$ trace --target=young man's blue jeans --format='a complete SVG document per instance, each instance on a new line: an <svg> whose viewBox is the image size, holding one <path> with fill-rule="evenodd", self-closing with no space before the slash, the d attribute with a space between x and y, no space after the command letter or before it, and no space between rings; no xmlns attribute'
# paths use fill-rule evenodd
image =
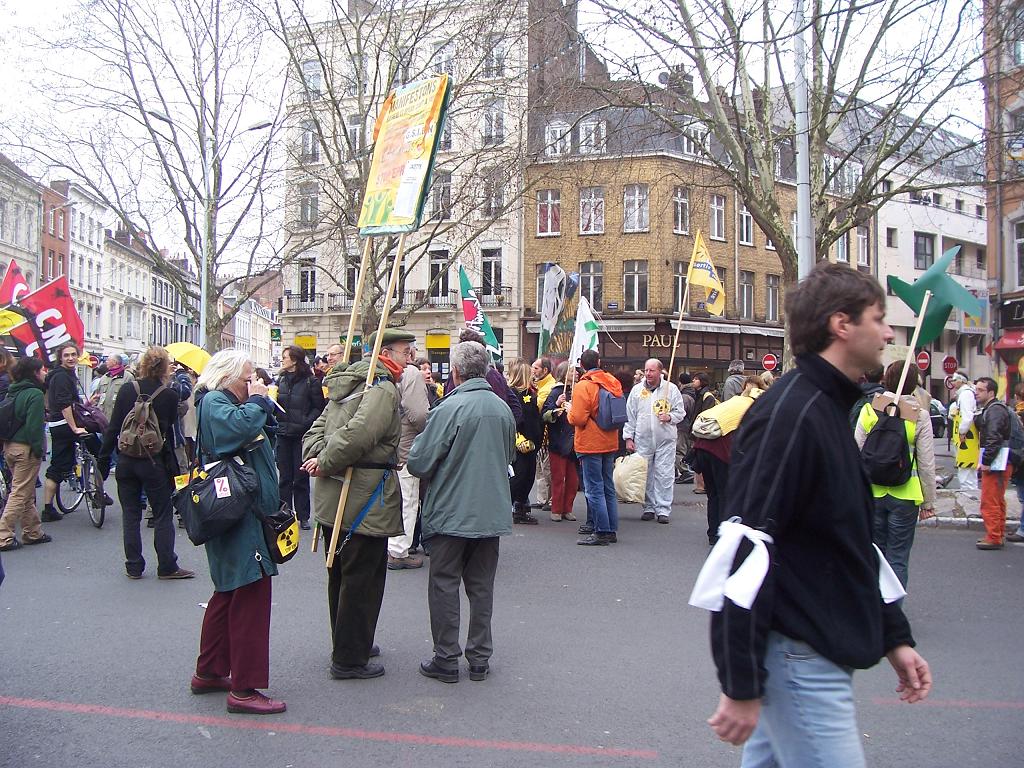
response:
<svg viewBox="0 0 1024 768"><path fill-rule="evenodd" d="M597 533L611 533L617 531L618 525L617 503L612 474L614 467L614 452L599 454L581 454L581 459L588 510L592 514L594 527Z"/></svg>
<svg viewBox="0 0 1024 768"><path fill-rule="evenodd" d="M740 768L864 768L865 762L857 724L852 689L852 672L819 655L807 644L774 632L769 632L765 657L767 678L758 725L744 749Z"/></svg>
<svg viewBox="0 0 1024 768"><path fill-rule="evenodd" d="M874 499L873 536L874 542L882 552L903 586L907 586L909 575L909 555L914 539L918 517L918 507L914 502L887 495L883 497Z"/></svg>

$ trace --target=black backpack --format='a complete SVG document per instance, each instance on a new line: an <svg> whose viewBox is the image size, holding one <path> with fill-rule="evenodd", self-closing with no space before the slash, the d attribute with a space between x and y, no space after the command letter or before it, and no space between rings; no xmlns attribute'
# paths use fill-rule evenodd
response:
<svg viewBox="0 0 1024 768"><path fill-rule="evenodd" d="M22 428L23 422L18 419L15 414L15 398L9 395L2 401L0 401L0 441L7 441L12 439L14 435Z"/></svg>
<svg viewBox="0 0 1024 768"><path fill-rule="evenodd" d="M881 412L876 410L877 422L867 435L861 451L862 460L872 484L889 487L897 487L903 485L911 478L913 462L903 419L899 415L899 406L894 403L889 405Z"/></svg>

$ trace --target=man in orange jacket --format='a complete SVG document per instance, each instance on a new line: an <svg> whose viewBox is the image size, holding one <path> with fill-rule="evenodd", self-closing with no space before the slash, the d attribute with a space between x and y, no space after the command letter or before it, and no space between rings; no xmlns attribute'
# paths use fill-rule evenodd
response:
<svg viewBox="0 0 1024 768"><path fill-rule="evenodd" d="M595 350L586 350L580 357L580 367L586 371L575 386L567 418L575 428L574 447L581 460L586 497L594 522L594 532L578 540L577 544L585 546L605 546L617 540L618 517L616 496L613 481L614 458L619 446L617 430L602 430L596 422L599 404L599 390L604 389L616 397L622 397L622 385L609 373L600 369L600 358Z"/></svg>

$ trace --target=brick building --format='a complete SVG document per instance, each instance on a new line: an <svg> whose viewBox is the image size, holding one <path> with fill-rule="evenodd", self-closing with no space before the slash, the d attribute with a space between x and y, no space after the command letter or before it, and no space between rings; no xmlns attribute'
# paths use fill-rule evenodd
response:
<svg viewBox="0 0 1024 768"><path fill-rule="evenodd" d="M43 223L40 240L40 283L42 284L67 273L68 265L69 239L69 225L71 208L69 199L56 190L42 186Z"/></svg>

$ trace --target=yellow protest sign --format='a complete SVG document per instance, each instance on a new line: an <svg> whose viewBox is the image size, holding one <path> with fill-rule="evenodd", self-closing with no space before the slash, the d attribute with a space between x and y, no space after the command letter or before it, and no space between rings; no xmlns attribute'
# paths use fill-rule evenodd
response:
<svg viewBox="0 0 1024 768"><path fill-rule="evenodd" d="M447 106L450 84L448 74L409 83L391 93L385 101L374 128L374 150L358 223L360 235L366 236L407 232L418 228Z"/></svg>

